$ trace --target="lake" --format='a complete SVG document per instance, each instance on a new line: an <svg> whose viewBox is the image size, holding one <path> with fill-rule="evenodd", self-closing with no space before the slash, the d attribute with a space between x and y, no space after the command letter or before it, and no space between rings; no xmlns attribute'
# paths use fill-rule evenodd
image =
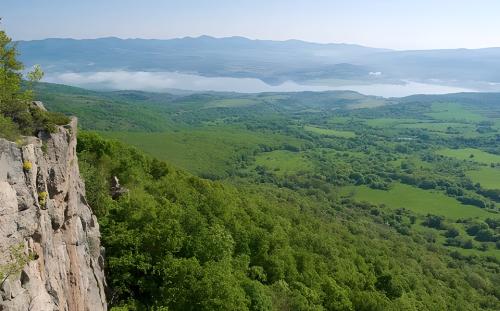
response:
<svg viewBox="0 0 500 311"><path fill-rule="evenodd" d="M182 90L203 91L237 92L244 93L277 92L319 91L340 90L350 90L359 92L363 94L387 97L399 97L417 94L441 94L463 92L475 92L472 89L408 81L404 84L349 84L341 85L337 83L328 85L328 82L307 84L307 83L300 84L295 82L289 81L279 85L270 85L258 79L252 78L208 77L192 74L173 72L141 72L119 71L110 71L106 72L72 73L49 73L43 81L58 83L91 89L108 90L121 90L128 89L148 91L165 92L174 89Z"/></svg>

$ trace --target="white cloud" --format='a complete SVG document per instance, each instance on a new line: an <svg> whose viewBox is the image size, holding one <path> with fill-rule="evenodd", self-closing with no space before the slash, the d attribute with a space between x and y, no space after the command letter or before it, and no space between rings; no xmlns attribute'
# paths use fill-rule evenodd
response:
<svg viewBox="0 0 500 311"><path fill-rule="evenodd" d="M279 91L292 91L309 90L322 91L330 89L328 86L305 86L290 82L286 82L278 86L271 86L258 79L250 78L212 77L207 77L191 74L172 72L140 72L118 71L112 71L108 72L70 73L51 74L44 81L83 87L92 89L117 90L131 89L135 90L154 91L163 91L171 89L176 89L200 91L221 91L232 92L232 91L253 93L254 92Z"/></svg>
<svg viewBox="0 0 500 311"><path fill-rule="evenodd" d="M368 95L375 95L389 97L396 97L417 94L437 94L461 92L474 90L470 89L432 84L419 83L408 81L401 84L359 84L355 85L331 84L316 84L312 85L300 84L291 81L275 86L269 85L258 79L250 78L210 77L173 72L141 72L113 71L111 72L65 73L48 75L44 81L100 90L132 90L155 91L159 92L174 89L198 91L214 91L247 93L268 92L326 91L331 90L353 90Z"/></svg>

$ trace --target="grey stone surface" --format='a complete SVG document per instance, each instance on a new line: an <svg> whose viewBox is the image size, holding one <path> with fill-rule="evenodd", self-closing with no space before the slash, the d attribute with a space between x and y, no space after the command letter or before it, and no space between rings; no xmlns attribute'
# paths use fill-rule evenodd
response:
<svg viewBox="0 0 500 311"><path fill-rule="evenodd" d="M40 109L46 111L46 109L44 105L41 101L34 101L31 103L32 107Z"/></svg>
<svg viewBox="0 0 500 311"><path fill-rule="evenodd" d="M23 146L0 138L0 267L10 262L10 247L20 244L24 245L25 252L35 254L35 259L29 262L18 275L11 276L0 289L0 310L30 310L37 311L62 310L93 311L106 310L105 283L101 252L99 227L94 214L86 202L84 185L80 177L76 152L76 142L77 122L74 117L68 126L59 127L56 133L43 135L39 138L28 137ZM45 205L40 203L43 191L47 193ZM31 169L22 168L25 163L31 163ZM45 154L42 150L42 141L47 146Z"/></svg>

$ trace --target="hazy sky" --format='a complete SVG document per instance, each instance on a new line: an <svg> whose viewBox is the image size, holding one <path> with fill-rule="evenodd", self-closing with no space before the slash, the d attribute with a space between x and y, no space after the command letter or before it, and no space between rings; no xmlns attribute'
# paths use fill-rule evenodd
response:
<svg viewBox="0 0 500 311"><path fill-rule="evenodd" d="M258 39L298 39L317 42L337 42L356 43L369 46L404 49L455 48L459 47L472 48L500 46L500 0L494 0L284 0L175 0L0 0L0 15L3 19L2 27L16 40L38 39L52 37L92 38L110 36L126 38L168 38L205 35L221 37L238 35Z"/></svg>

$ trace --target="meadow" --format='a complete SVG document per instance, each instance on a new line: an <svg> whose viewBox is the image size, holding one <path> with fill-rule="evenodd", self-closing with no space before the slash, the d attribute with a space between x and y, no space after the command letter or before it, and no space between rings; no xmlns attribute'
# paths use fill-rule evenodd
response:
<svg viewBox="0 0 500 311"><path fill-rule="evenodd" d="M256 156L255 161L255 165L263 167L267 170L275 173L281 175L288 174L292 174L296 173L309 171L313 170L313 166L310 161L306 154L302 152L295 152L284 150L276 150L276 151L261 153Z"/></svg>
<svg viewBox="0 0 500 311"><path fill-rule="evenodd" d="M298 139L291 139L283 135L271 133L257 135L250 131L233 126L221 128L206 127L195 129L187 129L169 132L152 133L148 132L100 132L105 137L120 140L147 152L159 159L166 160L179 167L196 174L207 176L226 177L240 161L263 149L274 149L281 148L286 144L300 148L302 142Z"/></svg>
<svg viewBox="0 0 500 311"><path fill-rule="evenodd" d="M451 103L433 103L431 108L431 112L425 114L434 119L444 121L453 121L476 122L481 121L485 118L477 113L466 108L462 105L457 103L449 102Z"/></svg>
<svg viewBox="0 0 500 311"><path fill-rule="evenodd" d="M442 149L437 151L437 154L442 155L448 157L452 157L460 160L477 162L490 165L488 164L494 163L492 164L500 163L500 155L492 154L475 148L471 148L451 149Z"/></svg>
<svg viewBox="0 0 500 311"><path fill-rule="evenodd" d="M417 124L422 120L416 119L394 118L376 118L372 119L367 119L363 120L366 125L373 127L378 127L383 128L395 126L399 125L412 124Z"/></svg>
<svg viewBox="0 0 500 311"><path fill-rule="evenodd" d="M425 215L430 214L444 216L454 220L462 218L476 218L485 219L492 216L489 212L474 206L462 204L455 199L451 198L440 192L425 190L402 184L398 183L391 185L390 190L384 190L372 189L366 186L349 186L342 188L340 192L343 197L350 197L356 200L364 201L376 204L383 204L389 208L394 209L405 208L421 215Z"/></svg>
<svg viewBox="0 0 500 311"><path fill-rule="evenodd" d="M482 167L478 168L480 169L469 171L467 172L467 176L472 179L473 182L480 183L482 187L489 189L500 189L500 168Z"/></svg>
<svg viewBox="0 0 500 311"><path fill-rule="evenodd" d="M306 125L304 127L305 132L306 131L316 133L321 135L338 137L347 138L353 138L357 135L354 132L350 131L343 131L331 129L317 127Z"/></svg>

